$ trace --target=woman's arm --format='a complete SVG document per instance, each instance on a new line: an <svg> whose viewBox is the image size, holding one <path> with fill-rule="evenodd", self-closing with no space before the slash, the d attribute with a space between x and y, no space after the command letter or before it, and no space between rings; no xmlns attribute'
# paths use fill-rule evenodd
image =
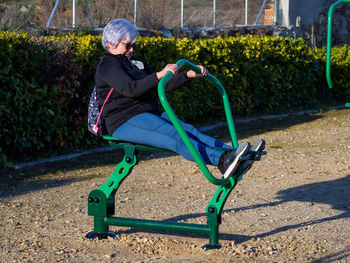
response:
<svg viewBox="0 0 350 263"><path fill-rule="evenodd" d="M207 75L208 74L208 70L203 66L199 65L197 65L200 69L201 70L201 74L196 73L192 70L182 72L178 74L177 73L179 69L177 65L175 64L168 64L162 71L157 73L157 78L159 73L163 73L164 75L168 72L167 66L171 65L171 71L174 75L165 86L165 91L168 92L175 90L179 88L187 83L192 79L195 78L199 78Z"/></svg>
<svg viewBox="0 0 350 263"><path fill-rule="evenodd" d="M171 78L168 82L165 87L165 92L170 92L179 88L186 84L191 80L187 75L187 71L183 71L183 72L177 74Z"/></svg>

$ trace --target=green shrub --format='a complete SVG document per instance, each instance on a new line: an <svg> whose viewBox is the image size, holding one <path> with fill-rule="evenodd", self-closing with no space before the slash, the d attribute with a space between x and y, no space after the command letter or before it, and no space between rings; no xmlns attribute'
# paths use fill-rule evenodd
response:
<svg viewBox="0 0 350 263"><path fill-rule="evenodd" d="M91 51L94 41L98 43L98 38L94 38L90 45L84 45L90 37L79 37L75 36L30 38L26 33L19 34L0 32L0 46L3 52L1 52L0 79L1 86L0 93L2 100L0 111L0 119L4 128L0 135L1 149L1 166L9 166L11 160L24 160L28 157L43 152L47 154L53 154L71 149L78 149L84 146L83 142L88 145L96 142L96 138L90 135L86 128L87 105L89 100L93 84L93 74L98 60L95 56L100 56L102 52Z"/></svg>
<svg viewBox="0 0 350 263"><path fill-rule="evenodd" d="M345 99L350 100L350 49L346 44L342 47L333 47L331 53L331 77L333 84L333 89L334 97L343 100ZM323 91L324 93L328 92L328 86L326 78L326 59L327 51L326 46L322 48L317 48L312 52L313 58L317 61L317 65L318 69L316 73L316 86L323 87Z"/></svg>
<svg viewBox="0 0 350 263"><path fill-rule="evenodd" d="M183 57L196 64L202 64L208 67L209 71L218 78L227 90L234 113L245 114L256 112L287 111L299 107L304 107L315 102L316 87L314 86L315 76L315 63L305 42L301 39L293 39L277 37L263 37L241 36L204 40L176 39L149 38L141 40L142 49L137 51L137 55L150 62L155 69L160 69L167 63L172 63ZM169 101L174 106L174 110L185 120L194 120L211 116L215 116L223 114L222 104L216 90L204 81L193 81L187 89L180 89L173 94L169 94Z"/></svg>
<svg viewBox="0 0 350 263"><path fill-rule="evenodd" d="M18 155L23 159L28 154L45 150L53 149L56 143L57 129L65 124L66 116L62 114L62 109L58 89L54 86L48 86L45 82L45 78L43 72L47 71L49 63L46 50L32 42L26 33L16 34L4 32L0 32L0 64L0 86L1 84L0 95L1 99L0 118L2 129L0 136L1 148L2 156L7 155L9 159L17 159Z"/></svg>
<svg viewBox="0 0 350 263"><path fill-rule="evenodd" d="M87 108L94 81L95 68L104 51L101 44L101 36L75 34L57 37L29 37L26 33L18 34L1 31L0 36L0 94L1 98L0 111L1 132L0 137L0 167L8 167L13 162L64 151L82 149L100 141L87 131ZM275 37L238 36L205 40L201 38L197 40L153 37L149 38L139 38L135 56L150 63L154 70L159 71L167 64L184 58L196 64L205 65L213 76L218 78L226 89L235 115L288 111L315 105L328 89L325 79L325 48L311 50L302 39L295 39ZM224 113L221 100L216 89L204 80L194 80L185 88L180 89L168 95L169 101L179 118L187 121L202 120L208 117L221 118ZM334 82L334 92L330 93L333 99L350 99L350 52L348 46L332 48L332 78Z"/></svg>

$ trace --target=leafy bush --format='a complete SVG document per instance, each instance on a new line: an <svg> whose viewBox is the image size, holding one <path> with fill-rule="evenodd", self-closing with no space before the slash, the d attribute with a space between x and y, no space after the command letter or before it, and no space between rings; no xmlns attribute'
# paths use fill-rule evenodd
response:
<svg viewBox="0 0 350 263"><path fill-rule="evenodd" d="M67 36L61 37L30 38L26 33L19 34L0 32L0 46L3 52L1 52L0 77L2 102L0 106L0 119L4 128L0 135L1 149L1 167L10 165L9 160L23 160L38 153L43 152L54 154L58 152L73 148L78 149L82 147L82 142L89 144L96 143L96 138L92 137L86 129L87 106L93 84L93 76L97 61L98 52L89 53L94 41L98 42L97 37L90 42L88 37Z"/></svg>
<svg viewBox="0 0 350 263"><path fill-rule="evenodd" d="M150 61L154 68L159 69L167 63L172 63L180 58L184 58L196 64L202 64L208 67L209 71L218 78L227 90L234 113L245 114L255 112L286 111L314 103L316 99L315 95L318 91L315 86L315 62L305 42L301 39L293 39L277 37L267 37L241 36L203 40L205 39L191 40L186 38L177 40L171 39L153 38L141 39L142 47L136 53L144 59ZM216 90L204 81L193 81L189 88L179 90L169 96L169 100L180 117L186 120L194 120L211 116L215 116L223 114L222 104Z"/></svg>
<svg viewBox="0 0 350 263"><path fill-rule="evenodd" d="M0 167L10 166L12 161L22 161L29 157L41 156L74 149L79 149L95 144L100 141L88 132L86 127L88 102L94 82L95 68L104 51L101 44L101 36L73 34L68 36L30 38L27 33L18 34L1 31L0 36L0 94L1 98L0 111L0 119L2 130L0 134ZM288 111L315 104L328 88L325 79L325 48L310 50L302 39L295 39L275 37L238 36L205 40L175 39L154 37L150 38L139 38L135 56L150 63L155 70L160 70L168 63L174 63L182 57L196 64L205 65L214 76L218 78L226 89L229 96L234 114L245 114ZM198 120L213 116L220 118L224 113L218 92L204 80L194 80L186 87L168 95L170 103L179 117L187 121ZM349 72L350 52L348 46L332 49L332 76L335 88L332 94L333 98L344 100L344 94L350 99L350 76Z"/></svg>
<svg viewBox="0 0 350 263"><path fill-rule="evenodd" d="M45 82L45 77L42 72L49 70L49 61L46 50L32 42L27 34L23 33L19 35L5 32L0 32L0 47L2 51L0 54L0 83L1 87L0 92L1 99L0 118L3 128L0 134L1 152L2 158L6 155L11 159L15 159L18 155L23 155L48 149L55 146L58 133L57 129L65 124L66 116L62 114L62 109L58 90L56 86L49 87Z"/></svg>
<svg viewBox="0 0 350 263"><path fill-rule="evenodd" d="M342 47L333 47L331 51L331 76L333 84L334 89L332 91L335 97L343 100L345 98L348 102L350 99L350 49L346 44ZM318 67L318 71L316 73L316 86L323 87L328 89L328 85L326 79L326 57L327 53L326 46L322 48L315 48L312 54L314 58L317 62ZM328 92L325 89L324 92Z"/></svg>

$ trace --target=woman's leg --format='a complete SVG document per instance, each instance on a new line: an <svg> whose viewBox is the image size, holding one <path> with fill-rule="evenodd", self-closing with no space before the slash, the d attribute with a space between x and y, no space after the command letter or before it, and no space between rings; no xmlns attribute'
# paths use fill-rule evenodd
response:
<svg viewBox="0 0 350 263"><path fill-rule="evenodd" d="M209 136L202 133L196 128L192 125L186 123L180 120L179 121L180 123L183 128L189 136L192 139L208 146L212 148L235 149L233 147L226 144L214 138ZM161 116L164 119L173 125L169 117L166 112L163 112Z"/></svg>
<svg viewBox="0 0 350 263"><path fill-rule="evenodd" d="M119 127L113 134L113 136L119 139L136 143L143 144L166 149L176 152L188 160L194 161L194 159L175 128L170 122L156 115L149 113L144 113L135 116ZM202 158L205 163L217 166L222 152L199 141L190 138L192 143ZM212 138L206 142L210 143L216 147L220 147L221 145L216 146L213 138Z"/></svg>

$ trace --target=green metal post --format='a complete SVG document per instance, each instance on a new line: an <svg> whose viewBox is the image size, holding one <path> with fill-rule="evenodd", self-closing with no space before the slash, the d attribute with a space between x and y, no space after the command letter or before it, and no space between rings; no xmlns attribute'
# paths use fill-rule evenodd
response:
<svg viewBox="0 0 350 263"><path fill-rule="evenodd" d="M234 177L229 177L230 183L225 185L220 185L217 190L212 199L207 206L207 223L209 227L210 225L211 231L209 237L209 247L218 246L218 236L219 226L221 223L222 218L221 213L222 215L223 208L229 195L233 189L236 185L239 179L238 178L242 171L235 173Z"/></svg>
<svg viewBox="0 0 350 263"><path fill-rule="evenodd" d="M104 221L105 217L95 216L94 219L94 232L100 234L104 234L108 233L109 228L107 223L106 225Z"/></svg>
<svg viewBox="0 0 350 263"><path fill-rule="evenodd" d="M217 210L215 206L208 206L207 213L207 224L210 228L211 230L209 234L209 244L208 244L210 247L219 245L218 241L219 231L219 224L221 224L221 214L218 214Z"/></svg>
<svg viewBox="0 0 350 263"><path fill-rule="evenodd" d="M333 83L331 77L331 55L332 35L332 17L334 9L336 6L342 3L350 3L350 0L340 0L331 5L330 9L329 7L328 16L327 35L327 45L326 64L326 77L329 88L332 89L333 87ZM346 103L345 105L346 107L350 107L350 103Z"/></svg>
<svg viewBox="0 0 350 263"><path fill-rule="evenodd" d="M138 160L137 156L135 152L135 146L127 143L124 147L124 156L123 160L119 163L114 171L107 181L97 189L90 192L88 199L88 215L94 216L94 232L100 234L107 234L108 230L108 225L105 225L104 218L110 216L114 214L115 206L115 194L117 190L126 177L131 173L133 167L137 164Z"/></svg>

